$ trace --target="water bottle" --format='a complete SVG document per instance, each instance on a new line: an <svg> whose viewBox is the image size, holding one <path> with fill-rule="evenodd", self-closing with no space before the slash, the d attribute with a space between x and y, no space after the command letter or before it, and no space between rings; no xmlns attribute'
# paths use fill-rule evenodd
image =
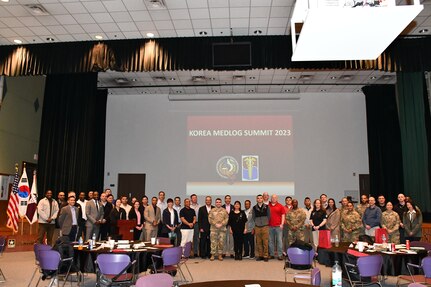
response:
<svg viewBox="0 0 431 287"><path fill-rule="evenodd" d="M386 241L387 239L385 234L383 234L381 240L382 238L382 244L383 248L385 248L386 250L387 246L387 242Z"/></svg>
<svg viewBox="0 0 431 287"><path fill-rule="evenodd" d="M82 236L81 236L78 241L78 249L81 250L82 250L83 246L83 241Z"/></svg>
<svg viewBox="0 0 431 287"><path fill-rule="evenodd" d="M338 261L335 261L335 265L332 268L332 287L342 287L342 271L341 267L338 263Z"/></svg>
<svg viewBox="0 0 431 287"><path fill-rule="evenodd" d="M93 233L92 238L93 244L97 243L96 242L96 237L95 233Z"/></svg>
<svg viewBox="0 0 431 287"><path fill-rule="evenodd" d="M338 235L335 235L334 244L335 242L335 247L339 247L339 240Z"/></svg>

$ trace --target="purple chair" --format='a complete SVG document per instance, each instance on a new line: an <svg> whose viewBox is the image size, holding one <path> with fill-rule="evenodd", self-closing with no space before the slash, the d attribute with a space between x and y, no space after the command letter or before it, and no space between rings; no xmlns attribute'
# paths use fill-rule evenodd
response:
<svg viewBox="0 0 431 287"><path fill-rule="evenodd" d="M129 286L133 284L135 279L135 268L132 268L132 273L128 273L127 270L132 267L136 263L136 259L131 263L130 257L126 254L99 254L96 260L96 275L97 277L96 286L109 286L113 285L118 286Z"/></svg>
<svg viewBox="0 0 431 287"><path fill-rule="evenodd" d="M39 255L41 251L53 250L51 249L53 248L49 245L43 244L34 244L35 263L36 266L31 278L28 284L28 287L30 287L36 273L38 270L41 274L42 272L39 265Z"/></svg>
<svg viewBox="0 0 431 287"><path fill-rule="evenodd" d="M346 272L348 276L349 282L352 287L359 285L363 286L368 285L372 285L376 284L382 287L381 280L381 272L383 261L383 257L380 255L373 255L371 256L358 257L357 264L345 263ZM369 278L370 280L363 281L364 278ZM358 275L358 278L353 277L353 275Z"/></svg>
<svg viewBox="0 0 431 287"><path fill-rule="evenodd" d="M425 285L418 283L411 283L407 286L410 287L427 287L427 285Z"/></svg>
<svg viewBox="0 0 431 287"><path fill-rule="evenodd" d="M313 268L310 275L302 274L294 275L294 277L293 278L295 283L299 283L296 281L300 280L304 280L308 281L305 283L308 284L315 286L320 286L321 282L321 273L319 269L320 268Z"/></svg>
<svg viewBox="0 0 431 287"><path fill-rule="evenodd" d="M1 257L4 251L6 243L6 237L2 236L0 236L0 257ZM3 272L0 267L0 283L6 282L6 279Z"/></svg>
<svg viewBox="0 0 431 287"><path fill-rule="evenodd" d="M400 281L403 280L408 282L419 283L424 283L430 286L431 282L431 258L430 256L422 258L421 265L420 265L409 263L407 263L407 268L408 270L410 275L402 275L398 276L397 285L398 286L400 285ZM413 275L414 273L413 269L423 270L423 274Z"/></svg>
<svg viewBox="0 0 431 287"><path fill-rule="evenodd" d="M184 276L181 272L181 269L179 269L179 265L181 260L182 254L182 247L174 247L172 248L168 248L163 250L161 255L152 254L152 264L153 262L154 273L167 273L174 277L178 271L184 281ZM160 268L156 267L160 265L160 259L163 262Z"/></svg>
<svg viewBox="0 0 431 287"><path fill-rule="evenodd" d="M182 265L184 265L189 275L191 280L186 282L193 282L193 277L187 265L187 262L190 257L192 248L192 241L191 243L190 241L186 243L183 250L183 256L181 260L180 261L179 268L182 275L183 273L183 275L185 279L184 273L181 268Z"/></svg>
<svg viewBox="0 0 431 287"><path fill-rule="evenodd" d="M420 241L412 241L410 244L411 247L420 247L425 248L426 252L427 250L428 255L430 255L431 247L431 243Z"/></svg>
<svg viewBox="0 0 431 287"><path fill-rule="evenodd" d="M297 247L291 247L287 249L287 254L285 263L284 267L285 271L285 282L287 282L287 274L290 273L296 274L305 273L311 273L313 266L314 259L315 253L314 249L308 250L304 250Z"/></svg>
<svg viewBox="0 0 431 287"><path fill-rule="evenodd" d="M173 279L170 274L163 273L159 273L157 274L152 274L141 277L138 279L135 286L138 287L172 287L173 283Z"/></svg>
<svg viewBox="0 0 431 287"><path fill-rule="evenodd" d="M61 260L61 257L59 252L55 250L41 250L43 251L39 251L38 257L39 263L39 267L41 271L41 276L40 276L36 286L38 286L40 279L44 280L47 279L51 279L49 286L49 287L53 285L58 278L58 273Z"/></svg>

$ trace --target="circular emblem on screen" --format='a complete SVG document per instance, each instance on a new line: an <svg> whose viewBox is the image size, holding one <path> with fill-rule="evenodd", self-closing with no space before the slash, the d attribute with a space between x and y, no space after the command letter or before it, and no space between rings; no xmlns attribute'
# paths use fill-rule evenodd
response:
<svg viewBox="0 0 431 287"><path fill-rule="evenodd" d="M220 177L227 179L234 179L239 169L239 165L237 161L234 157L230 156L222 156L217 162L216 168L218 173Z"/></svg>

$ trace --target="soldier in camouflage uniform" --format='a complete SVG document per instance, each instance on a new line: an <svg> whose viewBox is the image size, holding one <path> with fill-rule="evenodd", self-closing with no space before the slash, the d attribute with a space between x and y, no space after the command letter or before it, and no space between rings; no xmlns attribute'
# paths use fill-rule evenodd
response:
<svg viewBox="0 0 431 287"><path fill-rule="evenodd" d="M226 233L226 226L228 222L229 216L225 208L222 207L222 202L220 198L217 198L215 202L215 208L211 209L208 215L208 219L211 226L210 229L211 253L210 259L212 262L217 254L220 261L224 260L222 254Z"/></svg>
<svg viewBox="0 0 431 287"><path fill-rule="evenodd" d="M393 211L393 206L391 202L386 203L386 211L382 212L381 223L382 228L386 229L388 233L388 242L391 243L399 244L400 242L400 235L399 230L400 220L399 216L397 212Z"/></svg>
<svg viewBox="0 0 431 287"><path fill-rule="evenodd" d="M295 198L292 201L292 209L286 215L286 224L288 228L288 245L291 245L296 239L304 241L304 230L305 226L306 214L304 210L300 208L298 208L298 202Z"/></svg>
<svg viewBox="0 0 431 287"><path fill-rule="evenodd" d="M368 196L366 195L361 195L361 202L358 204L356 209L357 211L360 215L362 217L365 211L369 206L368 201Z"/></svg>
<svg viewBox="0 0 431 287"><path fill-rule="evenodd" d="M347 205L347 211L341 213L341 221L342 241L345 242L353 242L358 240L359 239L360 231L362 226L362 222L361 217L358 212L354 210L353 203L349 202Z"/></svg>

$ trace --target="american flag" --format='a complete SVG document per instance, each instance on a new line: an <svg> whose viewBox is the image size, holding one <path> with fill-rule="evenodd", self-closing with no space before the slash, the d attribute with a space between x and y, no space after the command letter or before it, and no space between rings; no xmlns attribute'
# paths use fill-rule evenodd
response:
<svg viewBox="0 0 431 287"><path fill-rule="evenodd" d="M16 171L13 184L12 191L9 199L7 211L8 219L6 227L13 229L14 233L17 233L18 231L19 209L18 211L19 203L18 186L19 178L18 171Z"/></svg>

